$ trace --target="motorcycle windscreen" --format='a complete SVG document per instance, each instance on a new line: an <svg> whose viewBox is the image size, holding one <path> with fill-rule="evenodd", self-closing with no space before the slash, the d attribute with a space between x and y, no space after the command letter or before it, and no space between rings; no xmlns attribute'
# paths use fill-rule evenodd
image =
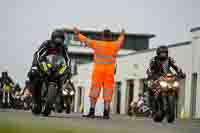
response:
<svg viewBox="0 0 200 133"><path fill-rule="evenodd" d="M57 66L58 67L58 71L61 76L65 71L67 67L65 60L63 56L55 55L49 55L45 58L47 59L47 63L49 66L49 68L53 66Z"/></svg>
<svg viewBox="0 0 200 133"><path fill-rule="evenodd" d="M54 65L61 65L62 64L66 66L66 64L65 60L63 56L55 55L49 55L46 57L47 63Z"/></svg>

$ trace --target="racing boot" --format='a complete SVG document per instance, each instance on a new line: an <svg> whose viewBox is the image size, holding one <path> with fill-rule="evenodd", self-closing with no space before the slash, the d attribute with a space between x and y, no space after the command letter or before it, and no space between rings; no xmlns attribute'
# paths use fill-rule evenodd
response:
<svg viewBox="0 0 200 133"><path fill-rule="evenodd" d="M104 110L103 119L110 119L110 111L108 110Z"/></svg>
<svg viewBox="0 0 200 133"><path fill-rule="evenodd" d="M103 119L110 119L110 104L107 102L104 103L104 108Z"/></svg>
<svg viewBox="0 0 200 133"><path fill-rule="evenodd" d="M32 100L33 100L32 107L32 113L35 115L39 115L41 112L42 111L41 98L38 97L33 95Z"/></svg>
<svg viewBox="0 0 200 133"><path fill-rule="evenodd" d="M33 114L38 115L40 114L42 110L41 99L41 90L40 90L42 83L41 84L40 80L35 79L34 81L33 79L32 86L32 101L33 103L32 108L32 112Z"/></svg>
<svg viewBox="0 0 200 133"><path fill-rule="evenodd" d="M41 113L42 107L40 104L32 104L32 113L35 115L39 115Z"/></svg>
<svg viewBox="0 0 200 133"><path fill-rule="evenodd" d="M95 118L95 108L93 108L91 107L88 115L83 115L83 117L91 118Z"/></svg>

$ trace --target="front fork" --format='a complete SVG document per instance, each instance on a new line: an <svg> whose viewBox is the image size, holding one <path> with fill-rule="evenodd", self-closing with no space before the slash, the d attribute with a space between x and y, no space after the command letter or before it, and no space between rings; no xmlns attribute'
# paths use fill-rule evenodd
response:
<svg viewBox="0 0 200 133"><path fill-rule="evenodd" d="M5 94L6 96L5 91L3 91L3 100L2 98L3 105L5 102Z"/></svg>
<svg viewBox="0 0 200 133"><path fill-rule="evenodd" d="M7 96L7 101L9 105L10 103L10 93L8 91Z"/></svg>
<svg viewBox="0 0 200 133"><path fill-rule="evenodd" d="M156 111L160 110L164 112L168 111L167 110L167 105L168 107L167 102L167 96L156 96L154 97L153 108L153 113L158 112Z"/></svg>
<svg viewBox="0 0 200 133"><path fill-rule="evenodd" d="M4 105L6 101L7 99L7 103L10 104L10 93L5 91L3 93L3 97L2 101ZM7 94L7 98L6 100L6 96Z"/></svg>

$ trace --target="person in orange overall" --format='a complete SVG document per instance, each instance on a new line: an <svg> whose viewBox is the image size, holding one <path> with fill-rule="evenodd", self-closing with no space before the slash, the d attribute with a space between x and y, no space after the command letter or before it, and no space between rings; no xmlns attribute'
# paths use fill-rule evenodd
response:
<svg viewBox="0 0 200 133"><path fill-rule="evenodd" d="M89 114L85 116L87 117L94 118L95 116L95 107L97 100L100 95L101 89L103 89L104 109L104 113L103 117L104 119L108 119L110 118L109 114L110 110L110 103L111 103L114 90L114 86L115 80L114 82L115 69L117 53L119 50L124 41L125 36L124 34L124 29L120 34L120 35L116 41L112 41L112 34L110 30L109 29L105 29L102 34L103 41L96 40L92 40L86 37L80 33L79 29L75 28L74 27L74 32L77 36L80 41L85 43L86 45L94 50L94 66L92 76L92 80L90 94L90 102L91 104Z"/></svg>

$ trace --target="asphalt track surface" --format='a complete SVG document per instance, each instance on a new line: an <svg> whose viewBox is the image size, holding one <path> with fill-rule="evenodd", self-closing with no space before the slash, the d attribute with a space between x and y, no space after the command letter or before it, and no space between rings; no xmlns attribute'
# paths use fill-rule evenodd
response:
<svg viewBox="0 0 200 133"><path fill-rule="evenodd" d="M87 118L83 118L81 114L80 113L64 114L58 114L52 113L49 117L35 116L29 111L13 110L4 110L0 109L0 125L4 122L6 121L11 123L14 124L23 126L30 125L35 128L44 127L58 128L62 129L67 128L90 128L95 129L95 132L104 133L108 132L111 133L166 133L200 133L200 120L178 120L176 121L172 124L167 123L165 119L162 123L156 123L152 120L148 118L138 118L119 115L112 115L110 120L104 120L99 118L91 119Z"/></svg>

